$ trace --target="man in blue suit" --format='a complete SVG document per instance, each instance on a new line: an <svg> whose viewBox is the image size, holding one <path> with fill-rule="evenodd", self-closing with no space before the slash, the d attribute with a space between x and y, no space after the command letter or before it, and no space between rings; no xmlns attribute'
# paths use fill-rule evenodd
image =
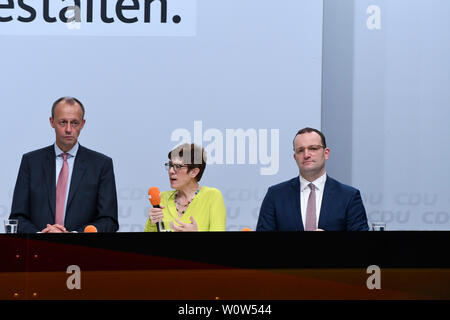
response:
<svg viewBox="0 0 450 320"><path fill-rule="evenodd" d="M300 175L292 179L270 187L262 203L256 230L263 231L368 231L368 226L366 213L359 191L351 186L345 185L326 175L325 163L329 156L330 150L326 145L325 137L319 130L311 128L305 128L298 131L293 141L294 151L294 158L299 168Z"/></svg>
<svg viewBox="0 0 450 320"><path fill-rule="evenodd" d="M49 122L55 131L56 140L55 144L23 155L14 192L10 219L19 219L18 232L23 233L52 233L83 232L87 225L94 225L99 232L114 232L118 230L118 212L116 188L112 159L104 155L88 149L78 144L78 137L85 124L84 113L84 106L78 99L70 97L64 97L55 101L52 107L52 115Z"/></svg>

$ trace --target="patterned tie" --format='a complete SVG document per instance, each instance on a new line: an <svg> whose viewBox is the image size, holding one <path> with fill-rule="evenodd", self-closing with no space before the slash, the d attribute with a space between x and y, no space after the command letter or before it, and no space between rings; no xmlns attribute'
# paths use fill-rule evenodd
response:
<svg viewBox="0 0 450 320"><path fill-rule="evenodd" d="M57 224L64 225L64 210L66 194L67 189L68 175L69 169L67 160L68 154L64 153L62 154L63 160L63 165L59 174L56 190L56 204L55 223Z"/></svg>
<svg viewBox="0 0 450 320"><path fill-rule="evenodd" d="M306 231L313 231L317 229L316 222L316 200L315 187L313 183L308 184L308 185L311 190L309 196L307 205L306 216L306 220L305 227Z"/></svg>

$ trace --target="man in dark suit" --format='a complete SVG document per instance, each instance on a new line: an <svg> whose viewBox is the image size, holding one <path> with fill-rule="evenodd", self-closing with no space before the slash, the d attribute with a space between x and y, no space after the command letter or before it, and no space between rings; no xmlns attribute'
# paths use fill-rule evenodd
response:
<svg viewBox="0 0 450 320"><path fill-rule="evenodd" d="M330 149L326 147L325 137L319 130L311 128L305 128L298 131L293 141L294 149L294 157L299 168L300 175L292 179L270 187L262 203L256 230L263 231L368 231L368 226L366 213L359 191L351 186L345 185L326 175L325 162L329 157Z"/></svg>
<svg viewBox="0 0 450 320"><path fill-rule="evenodd" d="M49 122L55 131L56 140L55 144L23 155L14 192L10 218L19 220L18 233L32 233L39 232L46 233L83 232L87 225L94 225L99 232L114 232L118 230L118 212L116 188L112 159L104 155L81 146L78 142L78 137L85 124L83 104L75 98L69 97L64 97L55 101L52 107L52 115Z"/></svg>

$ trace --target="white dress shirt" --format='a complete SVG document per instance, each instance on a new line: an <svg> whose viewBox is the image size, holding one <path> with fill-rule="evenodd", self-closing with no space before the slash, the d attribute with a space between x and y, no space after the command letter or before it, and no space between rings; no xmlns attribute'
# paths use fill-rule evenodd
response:
<svg viewBox="0 0 450 320"><path fill-rule="evenodd" d="M301 209L302 221L305 229L306 217L306 213L308 200L311 190L308 186L311 182L305 179L300 175L299 180L300 178L300 199ZM319 219L324 188L326 180L326 171L322 176L318 178L314 181L312 181L315 187L316 199L316 225L318 226Z"/></svg>
<svg viewBox="0 0 450 320"><path fill-rule="evenodd" d="M68 198L68 197L73 169L75 158L78 151L79 145L77 142L72 149L67 152L68 154L67 160L69 169L68 176L66 195L64 209L64 217L65 217ZM63 151L58 147L56 143L53 145L55 146L56 162L56 176L55 185L57 185L59 175L64 162L62 157Z"/></svg>

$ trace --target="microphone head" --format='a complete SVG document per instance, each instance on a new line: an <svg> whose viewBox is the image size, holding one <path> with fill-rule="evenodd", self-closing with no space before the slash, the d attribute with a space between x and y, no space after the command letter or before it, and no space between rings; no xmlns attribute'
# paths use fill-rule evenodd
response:
<svg viewBox="0 0 450 320"><path fill-rule="evenodd" d="M252 231L252 229L247 227L243 228L240 230L244 232Z"/></svg>
<svg viewBox="0 0 450 320"><path fill-rule="evenodd" d="M148 193L149 199L153 207L154 206L159 205L161 200L160 197L160 192L158 188L159 187L151 187L148 191Z"/></svg>
<svg viewBox="0 0 450 320"><path fill-rule="evenodd" d="M85 233L97 233L97 228L93 225L87 225L84 230Z"/></svg>

